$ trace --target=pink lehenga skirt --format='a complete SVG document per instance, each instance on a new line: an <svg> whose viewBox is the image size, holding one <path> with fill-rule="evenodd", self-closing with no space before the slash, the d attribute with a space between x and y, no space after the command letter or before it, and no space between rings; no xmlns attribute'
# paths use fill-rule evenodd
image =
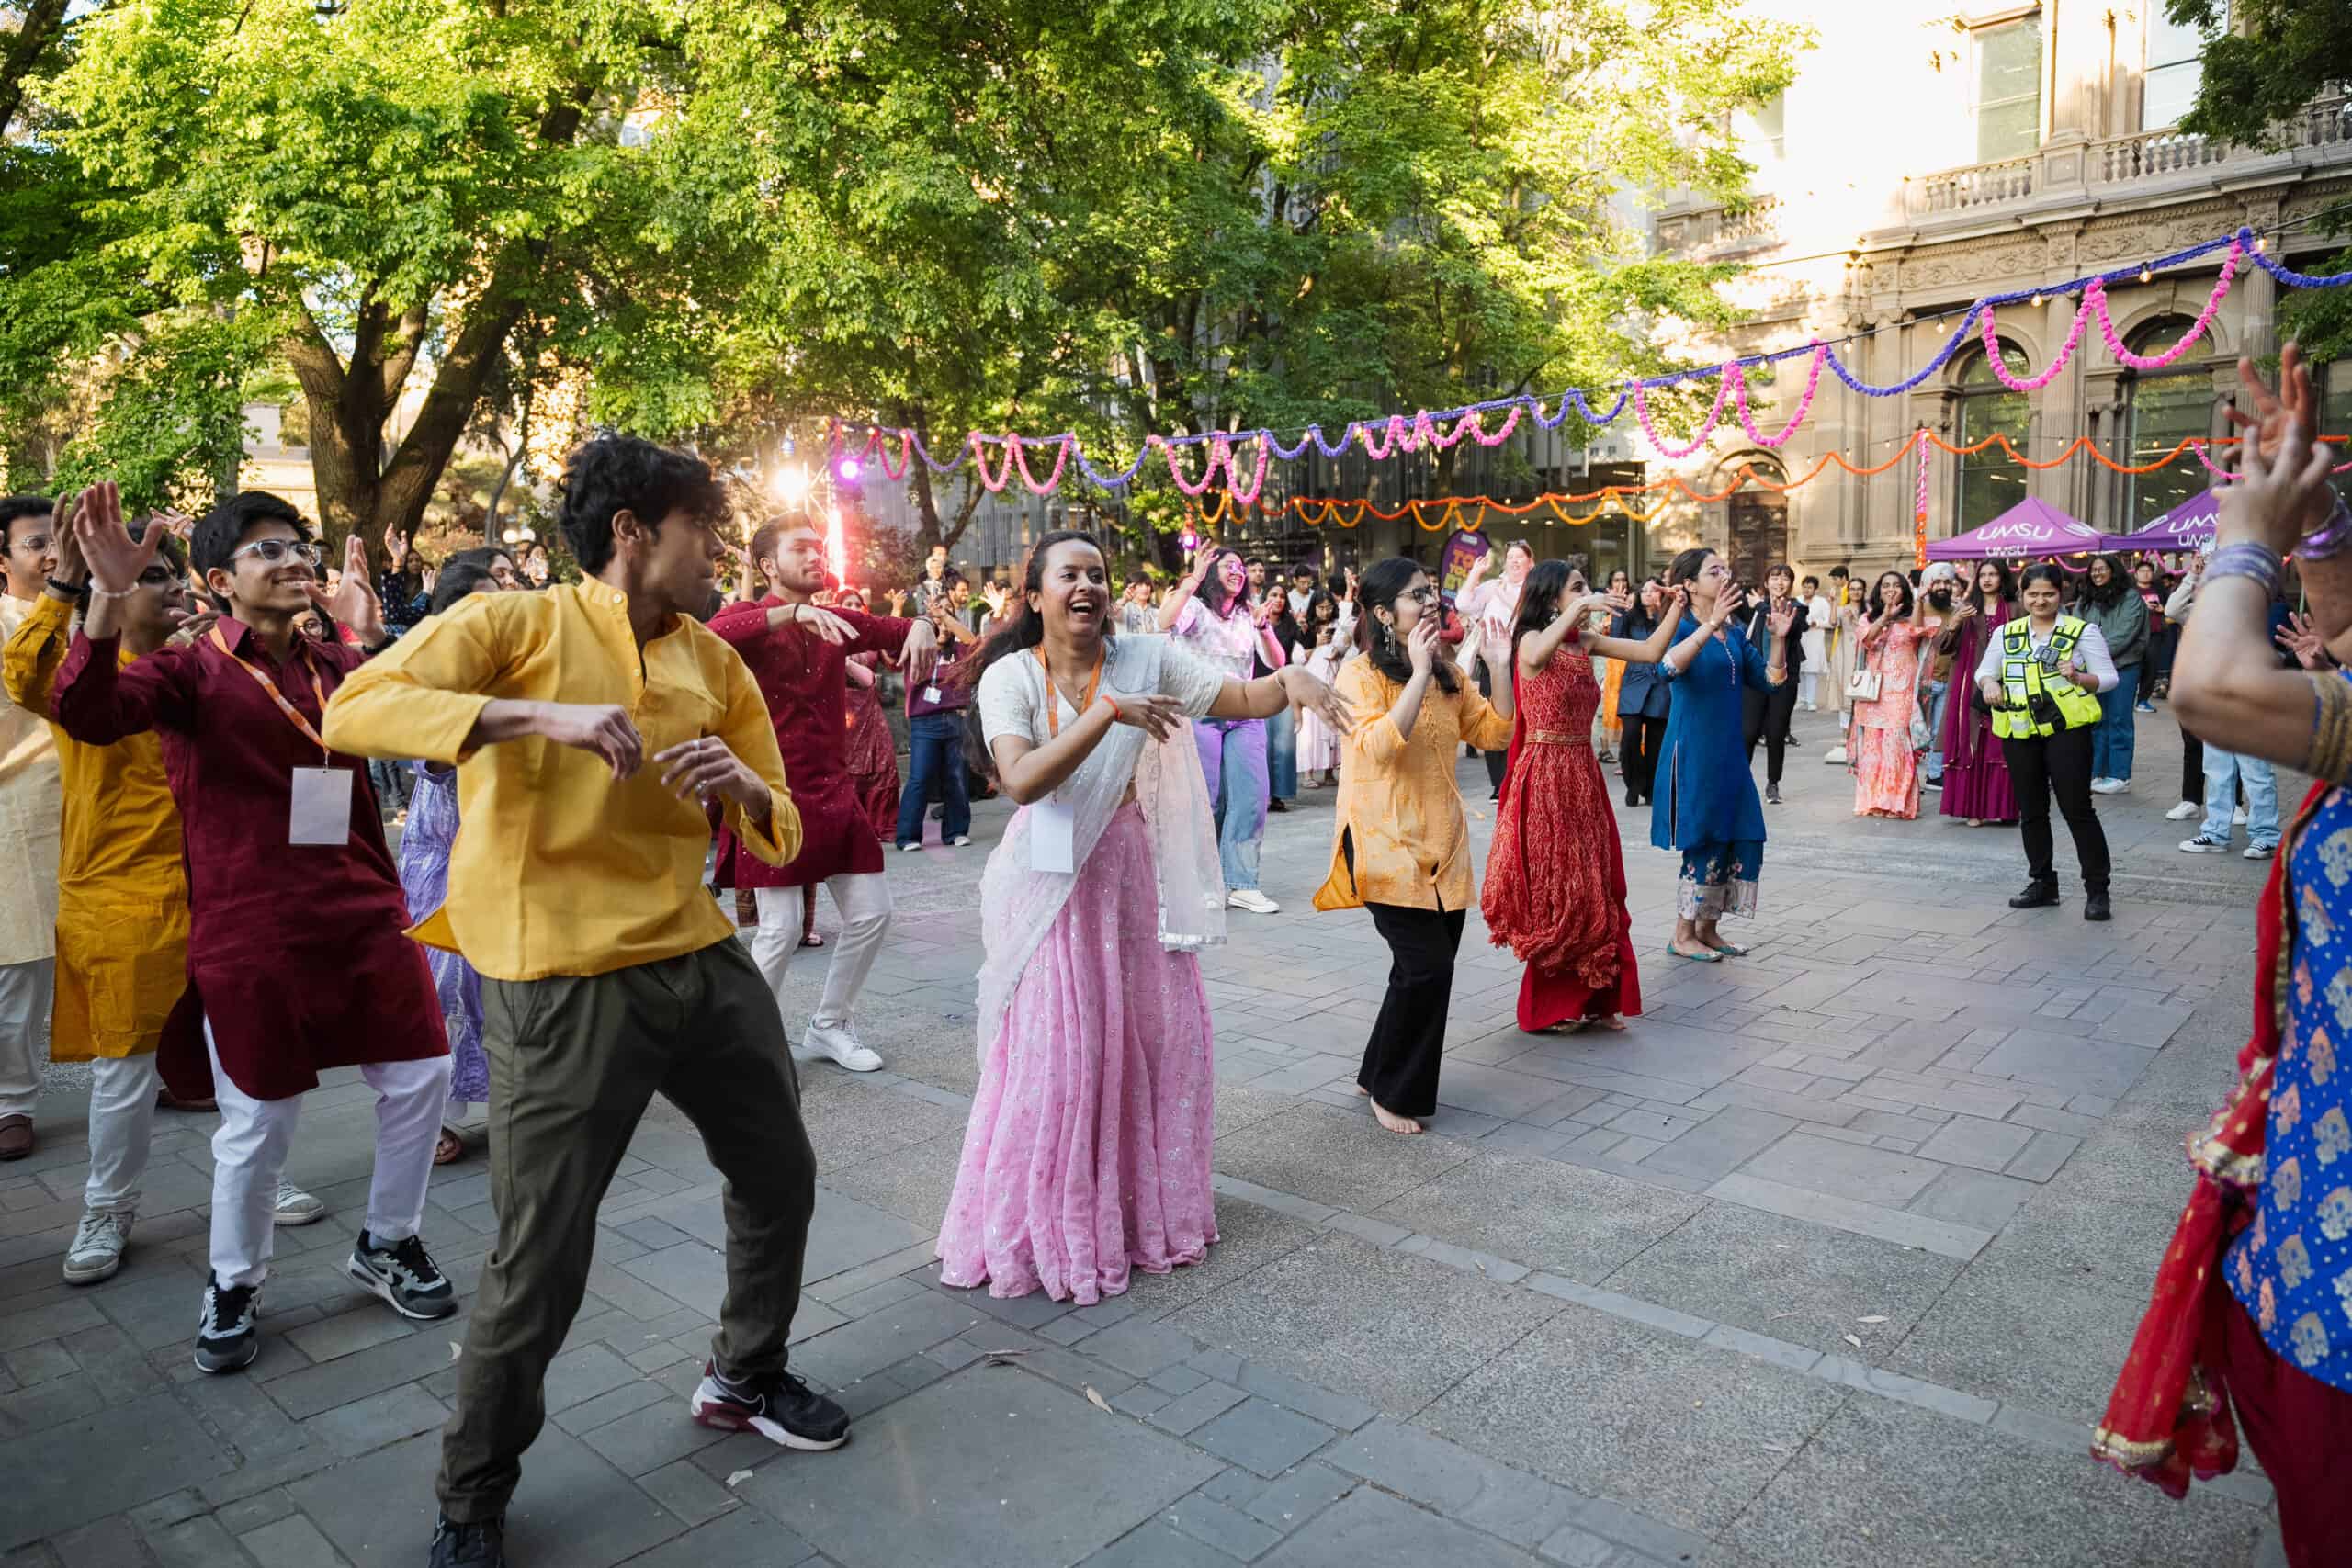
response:
<svg viewBox="0 0 2352 1568"><path fill-rule="evenodd" d="M1202 1259L1217 1236L1211 1189L1213 1084L1211 1020L1195 955L1164 952L1158 940L1157 880L1144 818L1132 803L1118 809L1082 867L1074 891L1020 977L1001 1028L988 1050L939 1246L944 1284L988 1287L994 1297L1015 1297L1041 1289L1054 1299L1087 1304L1125 1291L1133 1268L1159 1274Z"/></svg>

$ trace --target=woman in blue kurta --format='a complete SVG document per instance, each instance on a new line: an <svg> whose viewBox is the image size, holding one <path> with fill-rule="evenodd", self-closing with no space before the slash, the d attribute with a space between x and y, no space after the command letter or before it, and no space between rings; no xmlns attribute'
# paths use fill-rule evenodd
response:
<svg viewBox="0 0 2352 1568"><path fill-rule="evenodd" d="M1727 913L1754 915L1765 835L1764 818L1743 745L1743 691L1765 691L1787 680L1785 644L1792 615L1785 613L1770 617L1770 656L1758 652L1735 622L1745 599L1720 555L1694 547L1675 558L1667 587L1682 594L1679 637L1662 663L1674 690L1654 796L1651 840L1656 847L1682 852L1677 924L1668 953L1692 961L1713 963L1747 951L1721 938L1717 922Z"/></svg>

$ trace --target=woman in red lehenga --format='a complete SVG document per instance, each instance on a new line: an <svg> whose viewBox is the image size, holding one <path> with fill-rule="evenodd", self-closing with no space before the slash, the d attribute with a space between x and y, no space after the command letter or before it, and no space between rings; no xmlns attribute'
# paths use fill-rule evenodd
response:
<svg viewBox="0 0 2352 1568"><path fill-rule="evenodd" d="M1490 938L1527 964L1518 1006L1518 1026L1529 1032L1590 1023L1623 1030L1622 1015L1642 1011L1618 828L1591 739L1593 717L1602 694L1591 666L1594 655L1642 664L1662 659L1679 623L1679 613L1664 613L1647 643L1585 632L1581 624L1591 612L1621 613L1632 607L1626 595L1571 592L1569 565L1555 560L1539 564L1527 579L1511 634L1517 709L1506 777L1481 902Z"/></svg>
<svg viewBox="0 0 2352 1568"><path fill-rule="evenodd" d="M849 727L844 755L858 796L879 838L888 841L895 837L900 793L895 741L881 706L877 686L881 656L872 654L854 655L847 662ZM854 590L844 590L838 599L842 607L863 612L864 597Z"/></svg>

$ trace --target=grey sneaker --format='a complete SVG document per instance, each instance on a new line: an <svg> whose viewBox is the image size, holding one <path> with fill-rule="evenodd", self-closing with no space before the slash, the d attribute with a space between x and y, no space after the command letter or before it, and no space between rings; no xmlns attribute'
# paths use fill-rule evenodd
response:
<svg viewBox="0 0 2352 1568"><path fill-rule="evenodd" d="M85 1210L62 1265L62 1278L68 1284L91 1284L110 1277L119 1270L135 1214L130 1210Z"/></svg>
<svg viewBox="0 0 2352 1568"><path fill-rule="evenodd" d="M300 1226L313 1223L324 1217L328 1208L318 1197L290 1183L279 1181L273 1201L272 1215L275 1224L282 1226Z"/></svg>
<svg viewBox="0 0 2352 1568"><path fill-rule="evenodd" d="M2181 842L2178 847L2181 852L2195 853L2225 853L2230 847L2226 839L2218 839L2201 832L2189 840Z"/></svg>
<svg viewBox="0 0 2352 1568"><path fill-rule="evenodd" d="M364 1228L345 1268L350 1276L408 1318L425 1321L449 1317L458 1308L453 1286L431 1258L420 1237L411 1236L393 1243L378 1243Z"/></svg>
<svg viewBox="0 0 2352 1568"><path fill-rule="evenodd" d="M239 1370L250 1365L257 1355L257 1286L221 1287L209 1276L200 1314L199 1330L194 1353L195 1363L199 1371L211 1375Z"/></svg>

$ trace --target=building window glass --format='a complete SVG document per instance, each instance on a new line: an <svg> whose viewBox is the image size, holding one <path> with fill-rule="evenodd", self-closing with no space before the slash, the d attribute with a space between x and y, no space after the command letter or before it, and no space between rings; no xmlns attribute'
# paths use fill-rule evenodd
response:
<svg viewBox="0 0 2352 1568"><path fill-rule="evenodd" d="M2201 79L2200 51L2214 34L2172 21L2163 0L2150 0L2143 91L2142 130L2155 130L2176 126L2194 104ZM2221 27L2227 27L2228 8L2226 2L2221 6Z"/></svg>
<svg viewBox="0 0 2352 1568"><path fill-rule="evenodd" d="M2004 435L2019 452L2026 452L2031 417L2030 397L2002 386L1986 356L1979 351L1962 374L1956 445L1968 447L1995 434ZM1981 452L1955 457L1954 534L1966 531L1990 522L2028 497L2027 471L1996 444ZM2029 367L2024 353L2004 341L2001 346L2005 364L2017 377L2027 374Z"/></svg>
<svg viewBox="0 0 2352 1568"><path fill-rule="evenodd" d="M1975 30L1973 35L1976 72L1975 119L1978 162L1992 162L2025 156L2036 151L2040 141L2041 54L2041 21L2038 15Z"/></svg>
<svg viewBox="0 0 2352 1568"><path fill-rule="evenodd" d="M2131 386L2129 408L2130 445L2124 460L2132 467L2156 462L2186 437L2209 435L2214 398L2210 373L2201 371L2136 378ZM2137 530L2208 488L2209 475L2194 455L2187 453L2154 472L2126 476L2125 531ZM2170 344L2187 324L2174 320L2158 323L2140 336L2146 340Z"/></svg>
<svg viewBox="0 0 2352 1568"><path fill-rule="evenodd" d="M1734 130L1743 158L1762 167L1780 164L1785 158L1785 94L1777 94L1764 103L1738 111L1734 118Z"/></svg>

